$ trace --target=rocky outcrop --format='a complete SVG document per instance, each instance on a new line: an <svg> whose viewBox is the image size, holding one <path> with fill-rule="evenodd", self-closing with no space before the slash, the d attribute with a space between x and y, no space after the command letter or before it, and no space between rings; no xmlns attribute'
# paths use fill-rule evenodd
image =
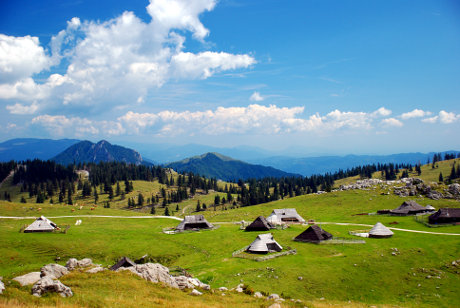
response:
<svg viewBox="0 0 460 308"><path fill-rule="evenodd" d="M51 276L44 276L37 282L36 282L32 288L32 295L39 297L40 297L44 294L50 292L58 293L60 296L65 297L69 297L73 296L71 289L63 284L58 280L52 279Z"/></svg>
<svg viewBox="0 0 460 308"><path fill-rule="evenodd" d="M131 267L118 269L117 271L128 270L148 281L156 283L160 282L174 288L179 288L178 284L177 284L175 279L169 273L169 269L161 264L155 263L148 263L144 264L139 264Z"/></svg>
<svg viewBox="0 0 460 308"><path fill-rule="evenodd" d="M40 277L43 277L48 276L54 279L57 279L64 275L68 274L69 272L67 268L61 265L57 264L48 264L41 268L40 275Z"/></svg>
<svg viewBox="0 0 460 308"><path fill-rule="evenodd" d="M438 200L443 198L444 197L443 194L437 191L430 191L426 196L431 199L434 200Z"/></svg>
<svg viewBox="0 0 460 308"><path fill-rule="evenodd" d="M81 260L80 261L75 258L70 258L67 262L65 267L70 271L71 271L79 267L83 268L88 267L94 265L91 258L85 258Z"/></svg>
<svg viewBox="0 0 460 308"><path fill-rule="evenodd" d="M107 270L107 269L100 266L98 266L93 268L92 268L88 270L85 271L88 273L95 273Z"/></svg>
<svg viewBox="0 0 460 308"><path fill-rule="evenodd" d="M32 272L27 274L13 278L13 280L14 280L20 283L21 286L31 285L35 284L39 279L40 281L40 272Z"/></svg>
<svg viewBox="0 0 460 308"><path fill-rule="evenodd" d="M449 193L450 193L454 196L460 196L460 184L456 183L449 185L448 188Z"/></svg>

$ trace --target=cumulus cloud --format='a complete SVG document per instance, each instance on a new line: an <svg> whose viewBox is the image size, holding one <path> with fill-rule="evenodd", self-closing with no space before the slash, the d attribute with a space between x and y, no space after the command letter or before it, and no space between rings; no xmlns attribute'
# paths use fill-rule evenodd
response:
<svg viewBox="0 0 460 308"><path fill-rule="evenodd" d="M374 112L373 111L373 115L378 116L387 116L391 115L392 111L388 109L385 108L385 107L381 107L378 109Z"/></svg>
<svg viewBox="0 0 460 308"><path fill-rule="evenodd" d="M395 118L386 118L381 121L381 124L388 127L402 127L403 125L403 123L399 120Z"/></svg>
<svg viewBox="0 0 460 308"><path fill-rule="evenodd" d="M250 97L250 99L249 97L250 101L254 101L258 102L259 101L263 101L264 99L265 98L261 96L259 92L255 91Z"/></svg>
<svg viewBox="0 0 460 308"><path fill-rule="evenodd" d="M441 110L438 114L438 115L428 118L422 119L422 122L429 123L433 124L438 122L438 121L443 124L450 124L455 122L460 119L460 114L456 114L452 112L447 112L443 110Z"/></svg>
<svg viewBox="0 0 460 308"><path fill-rule="evenodd" d="M401 116L402 119L405 120L413 118L423 117L431 115L432 113L428 111L424 111L419 109L415 109L411 111L406 113L403 113Z"/></svg>
<svg viewBox="0 0 460 308"><path fill-rule="evenodd" d="M11 114L25 115L26 114L33 114L38 110L38 106L35 102L30 105L24 105L17 103L13 105L7 105L6 108Z"/></svg>
<svg viewBox="0 0 460 308"><path fill-rule="evenodd" d="M17 37L0 34L0 83L9 83L11 84L40 72L45 69L49 68L51 63L50 59L46 54L44 48L40 46L39 39L36 37L27 36L23 37Z"/></svg>
<svg viewBox="0 0 460 308"><path fill-rule="evenodd" d="M219 107L214 110L194 111L176 111L166 110L155 113L141 113L130 111L111 121L93 121L85 118L44 115L35 117L31 123L44 127L55 134L69 133L73 130L80 134L85 132L89 134L112 135L126 134L130 135L163 136L188 135L194 134L207 135L242 134L278 134L298 132L331 132L339 130L372 130L376 121L380 121L380 125L401 127L403 123L393 117L379 120L382 110L371 112L357 112L334 110L322 116L318 113L304 116L305 107L279 107L275 105L264 106L257 104L252 104L245 107Z"/></svg>
<svg viewBox="0 0 460 308"><path fill-rule="evenodd" d="M190 31L195 39L203 41L209 33L199 19L200 14L213 9L217 2L213 0L199 0L190 2L186 0L151 0L146 10L152 19L145 23L132 12L125 12L121 15L108 21L81 21L77 16L67 22L67 27L52 38L48 56L36 37L14 37L2 35L0 39L0 71L3 78L0 82L0 98L36 101L40 104L55 104L94 107L100 104L106 110L116 106L144 100L148 93L162 86L170 80L195 79L206 79L219 72L247 68L257 62L251 55L211 51L192 53L184 50L185 31ZM34 73L38 73L60 63L67 63L66 73L61 75L53 74L41 84L32 79Z"/></svg>

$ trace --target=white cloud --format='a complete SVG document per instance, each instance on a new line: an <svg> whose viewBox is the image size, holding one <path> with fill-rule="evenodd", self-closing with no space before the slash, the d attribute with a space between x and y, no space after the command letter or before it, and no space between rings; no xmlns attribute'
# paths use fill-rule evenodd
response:
<svg viewBox="0 0 460 308"><path fill-rule="evenodd" d="M438 114L438 115L428 118L422 119L422 122L433 124L438 122L438 121L443 124L450 124L455 122L460 119L460 114L456 114L452 112L447 112L443 110L441 110Z"/></svg>
<svg viewBox="0 0 460 308"><path fill-rule="evenodd" d="M216 4L215 0L151 0L146 10L152 18L148 23L143 21L131 12L125 12L121 15L105 22L82 21L77 16L68 21L67 27L52 38L50 45L51 56L48 57L36 38L29 37L19 38L2 36L3 41L0 56L0 71L5 80L0 82L0 99L18 99L28 101L36 101L42 107L53 105L97 108L104 111L134 102L144 99L148 94L171 80L192 79L206 79L219 72L247 68L256 62L252 55L210 51L194 53L184 51L185 31L190 31L195 39L202 41L210 33L199 20L200 14L213 9ZM66 72L58 78L50 76L44 83L39 83L32 79L32 75L62 62L64 58L69 62Z"/></svg>
<svg viewBox="0 0 460 308"><path fill-rule="evenodd" d="M95 135L100 132L98 128L94 124L91 120L85 118L73 117L68 118L68 117L61 115L52 116L50 115L41 115L32 119L32 124L38 124L42 126L50 132L50 134L57 136L74 136L81 137L89 135Z"/></svg>
<svg viewBox="0 0 460 308"><path fill-rule="evenodd" d="M432 113L428 111L424 111L419 109L415 109L409 112L401 114L401 118L404 120L410 119L412 118L423 117L431 115Z"/></svg>
<svg viewBox="0 0 460 308"><path fill-rule="evenodd" d="M402 127L403 125L403 123L399 120L395 118L385 118L387 119L383 119L381 122L382 125L390 127Z"/></svg>
<svg viewBox="0 0 460 308"><path fill-rule="evenodd" d="M393 112L390 110L385 108L385 107L381 107L378 109L374 112L373 111L373 115L378 116L388 116Z"/></svg>
<svg viewBox="0 0 460 308"><path fill-rule="evenodd" d="M39 108L37 104L35 102L28 106L17 103L13 105L7 105L6 108L11 114L25 115L26 114L34 114L38 109Z"/></svg>
<svg viewBox="0 0 460 308"><path fill-rule="evenodd" d="M33 73L38 73L45 69L49 68L51 63L50 59L46 54L44 48L40 46L39 39L36 37L27 36L23 37L17 37L0 34L0 83L7 83L12 84L24 78L30 77Z"/></svg>
<svg viewBox="0 0 460 308"><path fill-rule="evenodd" d="M264 99L265 98L261 96L259 92L255 91L250 97L250 99L249 97L250 101L254 101L258 102L259 101L263 101Z"/></svg>

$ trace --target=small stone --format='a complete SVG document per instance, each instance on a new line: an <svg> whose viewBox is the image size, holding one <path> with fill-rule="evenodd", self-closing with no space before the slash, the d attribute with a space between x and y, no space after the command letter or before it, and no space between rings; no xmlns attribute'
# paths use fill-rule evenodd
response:
<svg viewBox="0 0 460 308"><path fill-rule="evenodd" d="M433 277L430 275L428 275L427 274L426 279L431 279Z"/></svg>
<svg viewBox="0 0 460 308"><path fill-rule="evenodd" d="M236 292L241 293L243 292L243 289L241 287L237 287L235 290Z"/></svg>
<svg viewBox="0 0 460 308"><path fill-rule="evenodd" d="M255 292L253 296L256 298L263 298L263 297L262 293L257 291L258 292Z"/></svg>
<svg viewBox="0 0 460 308"><path fill-rule="evenodd" d="M219 290L219 291L224 292L228 291L228 288L224 287L220 287Z"/></svg>
<svg viewBox="0 0 460 308"><path fill-rule="evenodd" d="M88 273L95 273L100 272L106 270L105 268L98 266L99 267L95 267L85 271Z"/></svg>
<svg viewBox="0 0 460 308"><path fill-rule="evenodd" d="M326 299L323 297L322 296L319 300L323 301L324 300Z"/></svg>
<svg viewBox="0 0 460 308"><path fill-rule="evenodd" d="M3 277L0 277L0 294L2 294L5 289L4 283L3 283L1 278Z"/></svg>
<svg viewBox="0 0 460 308"><path fill-rule="evenodd" d="M421 284L416 285L419 287L421 287Z"/></svg>
<svg viewBox="0 0 460 308"><path fill-rule="evenodd" d="M281 308L281 305L279 303L275 303L271 305L267 308Z"/></svg>
<svg viewBox="0 0 460 308"><path fill-rule="evenodd" d="M280 299L280 298L278 294L271 294L266 298L269 300L276 300Z"/></svg>
<svg viewBox="0 0 460 308"><path fill-rule="evenodd" d="M297 279L300 281L304 280L303 279L302 275L301 277L300 275Z"/></svg>
<svg viewBox="0 0 460 308"><path fill-rule="evenodd" d="M195 289L193 289L190 294L191 295L195 296L199 296L203 294L204 293L202 293L199 291Z"/></svg>

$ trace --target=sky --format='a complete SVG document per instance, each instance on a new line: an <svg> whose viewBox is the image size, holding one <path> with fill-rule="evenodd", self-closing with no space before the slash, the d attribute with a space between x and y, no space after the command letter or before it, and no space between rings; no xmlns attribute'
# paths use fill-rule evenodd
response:
<svg viewBox="0 0 460 308"><path fill-rule="evenodd" d="M361 0L298 0L284 1L262 0L165 0L97 1L75 0L10 1L0 0L0 141L27 137L61 139L74 138L95 141L102 139L119 144L141 143L200 144L220 147L253 146L273 151L332 154L384 154L419 151L460 150L460 2L437 0Z"/></svg>

